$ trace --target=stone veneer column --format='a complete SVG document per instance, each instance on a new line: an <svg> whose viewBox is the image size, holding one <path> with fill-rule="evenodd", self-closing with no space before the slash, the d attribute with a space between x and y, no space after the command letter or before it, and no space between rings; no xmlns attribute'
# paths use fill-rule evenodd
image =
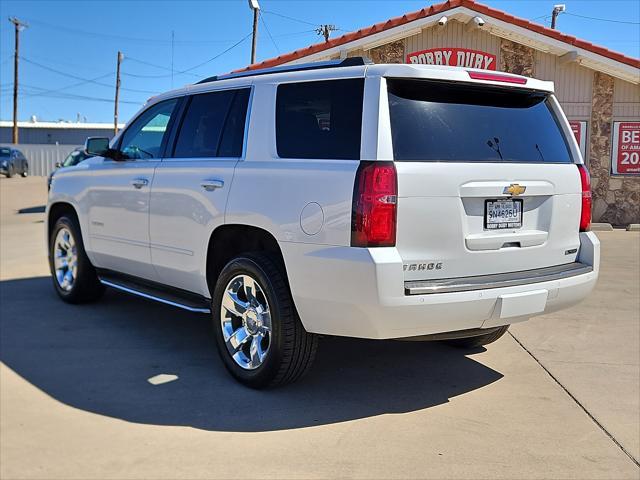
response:
<svg viewBox="0 0 640 480"><path fill-rule="evenodd" d="M404 63L404 42L400 40L371 49L368 53L371 60L375 63Z"/></svg>
<svg viewBox="0 0 640 480"><path fill-rule="evenodd" d="M502 71L529 77L533 77L535 61L535 54L534 49L505 39L501 39L500 44L500 67Z"/></svg>
<svg viewBox="0 0 640 480"><path fill-rule="evenodd" d="M608 208L607 196L609 189L611 162L611 143L614 81L613 77L596 71L594 74L592 92L592 105L590 121L589 150L589 168L592 185L593 211L593 219L597 222L605 222L603 216Z"/></svg>

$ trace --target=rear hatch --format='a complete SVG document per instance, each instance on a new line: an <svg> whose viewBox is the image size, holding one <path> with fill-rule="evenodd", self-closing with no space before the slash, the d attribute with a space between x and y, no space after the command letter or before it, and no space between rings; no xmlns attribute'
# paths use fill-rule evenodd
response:
<svg viewBox="0 0 640 480"><path fill-rule="evenodd" d="M406 281L466 277L529 270L574 262L577 256L581 207L581 179L557 111L557 104L549 93L517 87L503 87L481 84L408 79L387 79L393 151L398 178L398 210L396 246L403 260Z"/></svg>

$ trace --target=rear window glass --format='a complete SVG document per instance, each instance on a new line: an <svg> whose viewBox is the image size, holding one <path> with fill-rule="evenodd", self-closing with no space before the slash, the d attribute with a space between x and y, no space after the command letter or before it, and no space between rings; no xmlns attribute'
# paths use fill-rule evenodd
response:
<svg viewBox="0 0 640 480"><path fill-rule="evenodd" d="M360 159L360 149L364 79L347 79L286 84L278 85L276 108L276 138L278 155L283 158L328 159Z"/></svg>
<svg viewBox="0 0 640 480"><path fill-rule="evenodd" d="M572 163L567 143L549 103L548 94L541 92L429 81L388 79L389 104L394 156L398 161L525 162Z"/></svg>
<svg viewBox="0 0 640 480"><path fill-rule="evenodd" d="M7 148L0 148L0 157L9 157L11 153L11 150Z"/></svg>

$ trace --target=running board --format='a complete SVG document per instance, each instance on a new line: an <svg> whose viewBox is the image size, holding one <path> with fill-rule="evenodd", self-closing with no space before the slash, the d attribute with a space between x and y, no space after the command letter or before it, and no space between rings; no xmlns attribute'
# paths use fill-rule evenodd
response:
<svg viewBox="0 0 640 480"><path fill-rule="evenodd" d="M208 299L199 295L159 284L117 273L108 271L99 271L99 279L102 284L120 291L168 305L183 309L191 312L207 314L211 313Z"/></svg>

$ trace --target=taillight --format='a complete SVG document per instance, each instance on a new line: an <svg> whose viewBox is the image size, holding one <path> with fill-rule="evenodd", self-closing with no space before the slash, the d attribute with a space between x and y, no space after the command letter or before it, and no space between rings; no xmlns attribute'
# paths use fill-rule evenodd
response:
<svg viewBox="0 0 640 480"><path fill-rule="evenodd" d="M591 221L592 199L590 181L590 176L588 171L584 165L577 165L580 175L581 181L582 201L581 206L580 227L579 225L580 231L586 231L589 229Z"/></svg>
<svg viewBox="0 0 640 480"><path fill-rule="evenodd" d="M372 161L374 162L361 162L356 175L353 200L351 245L358 247L394 246L396 239L397 201L397 176L394 162Z"/></svg>

